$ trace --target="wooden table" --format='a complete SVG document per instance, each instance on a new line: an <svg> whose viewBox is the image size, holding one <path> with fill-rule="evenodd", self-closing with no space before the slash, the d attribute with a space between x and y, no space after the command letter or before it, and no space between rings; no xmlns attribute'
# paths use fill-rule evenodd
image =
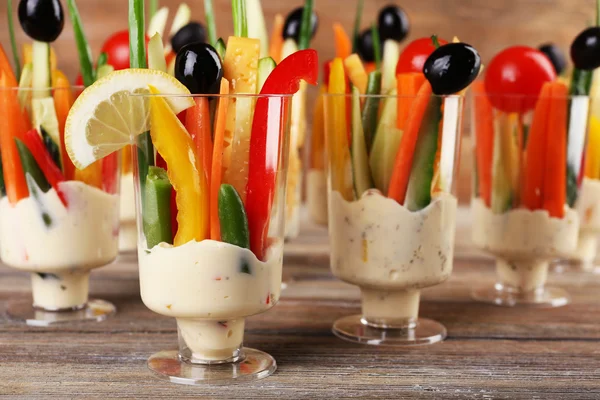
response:
<svg viewBox="0 0 600 400"><path fill-rule="evenodd" d="M265 314L251 318L247 325L246 344L267 351L277 359L278 369L275 375L249 385L201 387L180 386L155 378L146 367L147 357L158 350L176 348L176 321L152 313L140 301L136 264L123 260L92 273L92 295L112 301L118 306L119 314L105 323L56 328L31 328L6 321L0 326L0 394L24 398L181 398L201 396L205 398L328 399L351 397L397 399L402 398L461 399L600 399L600 277L571 272L551 275L550 282L567 288L572 296L572 304L558 309L508 309L474 303L470 297L470 289L483 282L492 282L494 275L491 260L477 256L464 240L466 227L459 228L455 272L447 283L423 291L421 315L441 321L448 328L448 339L443 343L416 349L400 349L354 345L334 337L329 329L337 317L359 312L358 289L332 278L328 266L326 230L306 224L302 236L287 246L284 274L289 283L278 306ZM29 296L30 284L26 274L3 267L0 271L0 307L4 309L7 300Z"/></svg>

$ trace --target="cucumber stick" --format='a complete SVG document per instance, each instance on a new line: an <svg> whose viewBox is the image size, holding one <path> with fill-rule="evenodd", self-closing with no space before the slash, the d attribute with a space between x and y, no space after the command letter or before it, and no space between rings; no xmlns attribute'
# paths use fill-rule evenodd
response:
<svg viewBox="0 0 600 400"><path fill-rule="evenodd" d="M381 94L389 93L388 92L396 87L396 69L400 55L400 47L399 43L390 39L384 42L382 68L382 81Z"/></svg>
<svg viewBox="0 0 600 400"><path fill-rule="evenodd" d="M380 190L385 195L387 195L397 153L403 132L396 127L397 111L397 90L392 90L389 95L384 101L370 155L369 163L376 188Z"/></svg>
<svg viewBox="0 0 600 400"><path fill-rule="evenodd" d="M50 65L50 44L43 42L33 41L32 48L32 52L33 74L32 78L33 98L43 98L50 97L51 78Z"/></svg>
<svg viewBox="0 0 600 400"><path fill-rule="evenodd" d="M218 202L218 210L222 241L242 248L250 248L249 230L248 221L242 200L234 187L228 184L222 184L219 191Z"/></svg>
<svg viewBox="0 0 600 400"><path fill-rule="evenodd" d="M215 49L222 59L224 59L225 58L226 48L224 40L221 38L219 38L216 43L215 45Z"/></svg>
<svg viewBox="0 0 600 400"><path fill-rule="evenodd" d="M270 57L260 58L258 65L258 89L257 91L259 94L266 80L273 70L275 69L276 65L275 61Z"/></svg>
<svg viewBox="0 0 600 400"><path fill-rule="evenodd" d="M191 10L189 6L185 3L181 3L179 6L172 23L170 32L169 34L171 37L177 33L181 28L189 23L191 19Z"/></svg>
<svg viewBox="0 0 600 400"><path fill-rule="evenodd" d="M163 72L167 72L167 68L166 61L164 54L165 52L161 35L159 33L155 33L151 38L148 44L148 69L158 70Z"/></svg>
<svg viewBox="0 0 600 400"><path fill-rule="evenodd" d="M265 59L269 54L269 40L263 12L260 0L246 0L246 5L248 37L258 39L260 40L260 57Z"/></svg>
<svg viewBox="0 0 600 400"><path fill-rule="evenodd" d="M362 124L360 92L357 87L352 87L352 93L351 112L352 116L351 123L352 140L351 149L351 157L354 182L354 189L356 198L360 198L364 192L374 187L371 175L364 132Z"/></svg>
<svg viewBox="0 0 600 400"><path fill-rule="evenodd" d="M51 186L48 182L43 173L30 151L24 143L20 139L15 138L15 140L21 163L25 175L30 177L35 183L36 187L45 193L50 190ZM31 186L28 181L28 185L31 191Z"/></svg>
<svg viewBox="0 0 600 400"><path fill-rule="evenodd" d="M370 153L372 148L376 132L377 125L377 121L379 114L380 97L366 97L362 118L362 122L365 135L364 135L368 153ZM381 90L381 71L373 71L368 76L366 92L367 96L378 95Z"/></svg>
<svg viewBox="0 0 600 400"><path fill-rule="evenodd" d="M510 209L512 204L512 184L509 169L509 156L507 153L507 147L504 139L505 133L502 129L494 129L493 159L492 164L492 177L491 200L491 208L494 213L502 213Z"/></svg>
<svg viewBox="0 0 600 400"><path fill-rule="evenodd" d="M441 108L442 102L442 98L437 96L432 96L429 101L428 105L419 130L417 142L415 148L405 203L405 207L412 211L418 211L428 206L431 200L431 190L434 173L434 167L438 144L439 129L442 116Z"/></svg>
<svg viewBox="0 0 600 400"><path fill-rule="evenodd" d="M147 36L152 37L158 33L163 38L169 13L169 9L166 7L162 7L155 13L151 15L151 19L147 31Z"/></svg>
<svg viewBox="0 0 600 400"><path fill-rule="evenodd" d="M32 63L27 63L23 68L21 72L19 83L19 87L18 98L21 108L26 108L29 112L30 108L30 103L31 93L30 89L32 85L33 73L33 67Z"/></svg>
<svg viewBox="0 0 600 400"><path fill-rule="evenodd" d="M59 126L54 101L52 97L46 97L44 98L34 98L32 101L32 112L33 126L40 134L43 130L58 149L61 149L60 142Z"/></svg>
<svg viewBox="0 0 600 400"><path fill-rule="evenodd" d="M285 40L282 49L282 60L299 50L299 48L297 44L294 39L290 38Z"/></svg>
<svg viewBox="0 0 600 400"><path fill-rule="evenodd" d="M148 173L144 187L144 194L143 230L146 240L147 249L151 249L158 244L163 242L172 244L173 240L172 233L170 204L171 200L172 185L169 180L167 173L164 169L157 167L149 167Z"/></svg>

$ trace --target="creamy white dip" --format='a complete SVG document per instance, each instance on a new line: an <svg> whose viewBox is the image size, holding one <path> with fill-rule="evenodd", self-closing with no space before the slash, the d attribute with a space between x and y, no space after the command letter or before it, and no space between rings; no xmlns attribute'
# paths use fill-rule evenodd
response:
<svg viewBox="0 0 600 400"><path fill-rule="evenodd" d="M324 225L327 225L328 221L327 204L327 175L324 170L310 169L307 174L307 205L310 215L314 222Z"/></svg>

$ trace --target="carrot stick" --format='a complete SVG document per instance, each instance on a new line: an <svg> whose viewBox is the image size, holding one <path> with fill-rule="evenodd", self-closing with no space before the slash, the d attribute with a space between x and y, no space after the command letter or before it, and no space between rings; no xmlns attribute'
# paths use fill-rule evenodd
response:
<svg viewBox="0 0 600 400"><path fill-rule="evenodd" d="M199 97L195 99L195 106L190 109L186 110L186 120L185 125L193 140L196 146L197 159L201 161L203 169L205 173L208 184L210 187L210 182L212 163L212 156L213 148L211 131L209 106L207 97Z"/></svg>
<svg viewBox="0 0 600 400"><path fill-rule="evenodd" d="M586 147L585 166L585 177L592 179L600 179L600 121L596 116L591 116L589 121L588 138L588 142Z"/></svg>
<svg viewBox="0 0 600 400"><path fill-rule="evenodd" d="M419 133L420 127L428 106L432 93L432 89L429 82L425 81L421 86L414 101L409 114L409 118L404 131L396 157L392 176L388 193L388 197L394 199L400 204L404 203L413 161L413 157Z"/></svg>
<svg viewBox="0 0 600 400"><path fill-rule="evenodd" d="M352 54L352 43L349 37L340 23L334 23L333 25L335 44L336 58L340 58L344 60Z"/></svg>
<svg viewBox="0 0 600 400"><path fill-rule="evenodd" d="M493 114L493 110L485 91L484 82L481 80L473 83L472 85L474 104L475 122L475 134L476 156L479 196L484 202L487 207L491 207L492 166L493 160L494 127Z"/></svg>
<svg viewBox="0 0 600 400"><path fill-rule="evenodd" d="M365 70L367 74L367 75L376 70L377 68L376 64L373 62L367 62L369 63L365 63Z"/></svg>
<svg viewBox="0 0 600 400"><path fill-rule="evenodd" d="M283 16L280 13L275 15L273 30L270 40L270 44L269 53L270 57L278 64L281 60L282 54L282 50L284 42L283 36L284 20Z"/></svg>
<svg viewBox="0 0 600 400"><path fill-rule="evenodd" d="M224 77L221 82L220 93L222 97L220 98L217 110L214 146L212 161L212 168L210 192L210 238L217 241L221 241L220 227L218 211L218 202L219 190L222 181L224 140L228 105L229 105L229 99L227 96L229 93L229 83Z"/></svg>
<svg viewBox="0 0 600 400"><path fill-rule="evenodd" d="M421 86L425 80L424 74L420 73L405 73L397 75L397 91L398 95L397 108L397 128L403 131L406 124L412 104Z"/></svg>
<svg viewBox="0 0 600 400"><path fill-rule="evenodd" d="M90 186L103 190L102 161L103 160L98 160L84 169L83 170L75 169L74 174L74 180L80 181Z"/></svg>
<svg viewBox="0 0 600 400"><path fill-rule="evenodd" d="M5 73L6 79L5 87L13 88L19 86L13 71L9 60L1 44L0 45L0 76Z"/></svg>
<svg viewBox="0 0 600 400"><path fill-rule="evenodd" d="M64 132L66 120L70 109L74 101L74 98L69 81L61 71L55 70L52 77L53 85L55 89L53 94L56 113L59 127L60 143L61 148L60 151L63 170L63 174L66 180L73 180L75 168L66 151L64 140Z"/></svg>
<svg viewBox="0 0 600 400"><path fill-rule="evenodd" d="M544 190L544 169L546 168L547 132L549 120L548 115L550 111L552 83L546 83L543 87L539 98L535 108L533 120L530 129L527 142L526 149L523 190L521 202L523 206L530 210L541 209ZM566 169L566 162L561 166Z"/></svg>
<svg viewBox="0 0 600 400"><path fill-rule="evenodd" d="M12 81L6 72L0 71L0 147L6 191L10 203L14 205L21 199L28 197L29 193L15 140L13 139L18 138L22 140L27 130L23 122L20 121L22 115L18 101L16 90L12 90L13 86L8 85Z"/></svg>
<svg viewBox="0 0 600 400"><path fill-rule="evenodd" d="M564 218L564 206L566 202L566 175L567 131L568 88L563 82L552 82L550 105L548 121L546 148L546 165L544 171L543 208L548 211L550 217L560 218Z"/></svg>

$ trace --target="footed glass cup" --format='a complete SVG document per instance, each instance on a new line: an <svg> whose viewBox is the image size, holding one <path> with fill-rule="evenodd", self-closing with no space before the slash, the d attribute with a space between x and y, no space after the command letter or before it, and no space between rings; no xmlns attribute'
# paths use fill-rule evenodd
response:
<svg viewBox="0 0 600 400"><path fill-rule="evenodd" d="M238 95L190 96L191 106L177 117L170 110L168 104L173 95L141 95L149 112L151 131L139 136L133 154L138 230L138 252L141 294L144 304L156 313L177 319L179 349L158 352L149 358L148 367L160 377L175 383L195 385L220 384L259 379L269 376L276 370L276 362L269 354L243 346L246 317L267 311L278 302L281 290L284 232L286 172L289 143L289 116L290 96ZM250 247L244 248L243 227L238 222L246 218ZM233 244L232 235L240 239Z"/></svg>
<svg viewBox="0 0 600 400"><path fill-rule="evenodd" d="M75 99L82 89L65 86L40 90L9 88L0 88L0 109L6 112L0 119L0 134L4 180L6 189L0 201L0 256L4 265L31 273L33 300L16 300L9 303L7 311L10 318L35 326L84 321L102 321L117 310L110 302L89 298L89 276L91 270L111 263L118 254L119 208L119 154L114 154L93 164L84 170L77 170L70 161L61 140L67 115ZM27 131L32 125L37 132Z"/></svg>
<svg viewBox="0 0 600 400"><path fill-rule="evenodd" d="M361 292L362 313L341 318L334 322L333 333L342 339L372 345L407 346L427 345L441 341L446 337L446 328L436 321L419 317L420 291L424 288L440 284L448 278L452 272L457 203L454 191L460 140L460 132L463 96L360 96L357 91L354 95L324 94L324 112L327 149L328 193L328 217L332 272L339 279L359 287ZM411 151L414 162L406 161L412 167L409 172L412 176L408 189L400 190L394 172L400 152L402 136L409 131L419 136L417 150ZM403 115L401 130L398 126L397 110L399 101L408 110L414 102L426 106L426 112L419 116ZM380 110L372 113L375 121L362 126L362 113L375 104Z"/></svg>
<svg viewBox="0 0 600 400"><path fill-rule="evenodd" d="M568 96L566 86L554 82L551 90L545 88L538 97L488 96L483 88L483 83L478 83L473 93L472 124L476 158L472 204L473 221L472 234L475 245L496 258L496 283L477 288L473 292L473 297L477 300L503 306L559 307L569 303L569 296L563 289L547 287L546 282L550 262L570 255L577 248L581 214L576 209L587 196L580 191L589 106L588 96Z"/></svg>

